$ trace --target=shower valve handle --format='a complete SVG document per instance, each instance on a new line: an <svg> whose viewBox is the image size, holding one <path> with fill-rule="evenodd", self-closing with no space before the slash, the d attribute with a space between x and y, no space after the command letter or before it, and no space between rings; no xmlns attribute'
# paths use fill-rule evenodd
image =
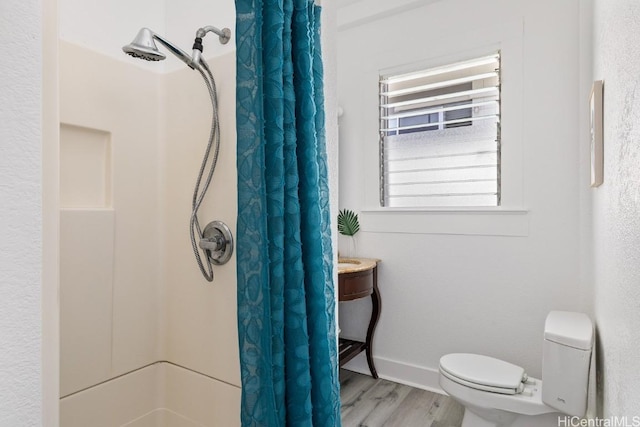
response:
<svg viewBox="0 0 640 427"><path fill-rule="evenodd" d="M201 238L199 244L200 248L210 251L216 251L222 248L225 244L225 240L221 235L217 235L209 238Z"/></svg>
<svg viewBox="0 0 640 427"><path fill-rule="evenodd" d="M199 242L199 247L207 252L206 254L211 262L213 264L218 265L225 264L231 257L233 250L233 238L230 230L226 224L220 221L213 221L207 225L203 231L203 235Z"/></svg>

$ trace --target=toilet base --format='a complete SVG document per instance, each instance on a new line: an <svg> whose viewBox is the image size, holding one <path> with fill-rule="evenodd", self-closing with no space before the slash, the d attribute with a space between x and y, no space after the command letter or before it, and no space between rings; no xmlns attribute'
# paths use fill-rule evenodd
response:
<svg viewBox="0 0 640 427"><path fill-rule="evenodd" d="M495 412L491 420L482 417L470 410L466 406L463 421L461 427L557 427L559 424L558 418L566 416L559 413L550 413L533 416L529 416L501 411L499 418L495 418Z"/></svg>
<svg viewBox="0 0 640 427"><path fill-rule="evenodd" d="M486 419L479 416L472 411L465 407L465 411L463 421L461 427L506 427L511 425L517 415L515 413L514 416L510 421L506 420L509 423L490 421Z"/></svg>
<svg viewBox="0 0 640 427"><path fill-rule="evenodd" d="M465 413L461 427L511 427L515 421L519 418L519 414L506 411L478 407L474 405L466 404L465 407Z"/></svg>

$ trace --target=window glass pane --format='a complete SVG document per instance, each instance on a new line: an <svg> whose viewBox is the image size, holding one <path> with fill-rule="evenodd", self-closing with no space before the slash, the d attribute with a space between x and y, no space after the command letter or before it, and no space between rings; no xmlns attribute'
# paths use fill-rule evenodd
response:
<svg viewBox="0 0 640 427"><path fill-rule="evenodd" d="M500 168L499 137L500 115L499 54L400 76L381 77L380 92L381 121L380 127L382 157L381 172L381 202L383 206L397 207L474 206L497 206L500 202Z"/></svg>

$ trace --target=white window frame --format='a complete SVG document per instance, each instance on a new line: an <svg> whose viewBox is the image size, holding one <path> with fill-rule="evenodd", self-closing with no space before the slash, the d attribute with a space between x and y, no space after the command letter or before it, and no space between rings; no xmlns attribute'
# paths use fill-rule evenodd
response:
<svg viewBox="0 0 640 427"><path fill-rule="evenodd" d="M449 208L468 207L500 207L500 62L501 52L497 50L451 63L440 64L436 67L413 69L407 73L380 75L379 88L379 149L380 153L379 172L380 207L398 207L394 199L404 199L404 204L414 204L406 207L418 209L437 207ZM406 184L395 184L386 180L395 172L405 169L390 168L389 162L398 163L388 151L395 152L391 147L403 144L393 140L405 130L413 130L411 138L417 145L414 154L420 156L419 152L428 153L431 143L443 143L454 135L465 139L464 146L473 152L478 144L492 150L489 159L481 160L484 164L495 155L495 163L489 163L495 170L495 174L481 173L482 179L476 181L481 187L474 191L465 183L455 184L452 180L452 192L448 195L432 192L437 187L406 181L413 189L410 196L396 193ZM470 117L446 122L446 111L465 109L473 110L474 106L486 106L489 110L477 117L473 112ZM491 138L496 143L487 145L489 138L486 126L476 128L478 120L495 119L495 132ZM401 125L402 117L423 117L428 115L429 122ZM472 205L468 197L458 197L457 184L463 192L468 189L473 192L467 194L481 203ZM484 83L489 79L495 79L495 86L474 88L476 82ZM418 99L400 102L392 100L410 94L418 95ZM439 167L450 161L452 157L444 157L441 162L431 162L431 167ZM452 126L450 132L447 125L452 123L466 123L462 126ZM453 98L465 98L469 101L457 102ZM459 163L474 168L473 163ZM437 122L431 122L432 116L437 116ZM422 106L431 98L430 106ZM412 159L405 154L403 158L407 160ZM420 110L426 112L422 114L413 110ZM475 103L483 98L488 100ZM455 78L451 73L459 73ZM485 192L490 189L492 194Z"/></svg>
<svg viewBox="0 0 640 427"><path fill-rule="evenodd" d="M365 232L483 235L510 236L527 236L529 228L529 215L524 203L523 162L524 152L522 138L524 118L523 96L524 66L522 20L514 20L478 38L476 34L458 38L455 42L460 50L451 47L452 43L437 45L431 49L428 56L420 57L409 51L396 52L392 55L381 54L362 65L362 99L363 112L360 125L351 136L351 140L359 141L362 161L361 230ZM502 100L501 154L502 162L501 205L496 207L472 208L399 208L379 207L379 174L378 125L379 121L378 100L378 88L379 76L385 74L402 74L418 68L431 68L443 63L453 63L469 57L478 56L493 50L500 50L502 54ZM392 62L405 64L396 67ZM413 61L406 59L413 54Z"/></svg>

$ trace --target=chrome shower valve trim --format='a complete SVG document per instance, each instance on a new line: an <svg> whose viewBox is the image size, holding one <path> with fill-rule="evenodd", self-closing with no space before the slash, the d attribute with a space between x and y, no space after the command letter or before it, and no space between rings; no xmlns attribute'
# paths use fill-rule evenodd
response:
<svg viewBox="0 0 640 427"><path fill-rule="evenodd" d="M212 264L217 265L222 265L229 261L233 252L233 247L234 245L231 231L227 225L221 221L212 221L204 228L203 235L199 242L199 247L204 250Z"/></svg>

